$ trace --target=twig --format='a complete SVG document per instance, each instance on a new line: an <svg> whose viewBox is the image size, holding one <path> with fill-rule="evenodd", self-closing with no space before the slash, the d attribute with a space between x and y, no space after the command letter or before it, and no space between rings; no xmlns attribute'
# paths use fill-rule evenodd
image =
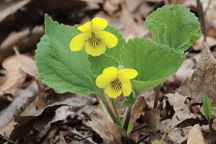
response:
<svg viewBox="0 0 216 144"><path fill-rule="evenodd" d="M64 131L60 131L59 134L59 138L60 144L67 144L64 138Z"/></svg>
<svg viewBox="0 0 216 144"><path fill-rule="evenodd" d="M204 16L205 16L209 8L212 1L213 0L208 0L208 3L206 8L204 12Z"/></svg>
<svg viewBox="0 0 216 144"><path fill-rule="evenodd" d="M164 0L166 6L170 5L169 4L168 0Z"/></svg>
<svg viewBox="0 0 216 144"><path fill-rule="evenodd" d="M13 116L15 115L19 115L31 102L35 99L38 93L38 91L36 83L32 83L31 85L24 90L19 94L18 94L14 100L9 106L0 116L0 129L7 125L9 123L13 120Z"/></svg>
<svg viewBox="0 0 216 144"><path fill-rule="evenodd" d="M138 140L137 144L141 143L142 141L151 136L149 135L147 135L142 137Z"/></svg>
<svg viewBox="0 0 216 144"><path fill-rule="evenodd" d="M16 144L15 143L15 142L7 138L0 134L0 138L1 138L10 143Z"/></svg>
<svg viewBox="0 0 216 144"><path fill-rule="evenodd" d="M76 135L80 137L81 137L81 138L86 140L92 144L97 144L94 142L89 138L87 138L83 135L78 132L74 129L69 131Z"/></svg>
<svg viewBox="0 0 216 144"><path fill-rule="evenodd" d="M205 15L204 15L202 3L201 4L200 0L196 0L197 5L197 9L198 15L199 16L202 28L202 31L204 36L204 40L206 43L206 37L207 35L205 21Z"/></svg>
<svg viewBox="0 0 216 144"><path fill-rule="evenodd" d="M159 97L161 85L157 85L159 86L155 87L154 91L155 91L154 106L152 107L155 108L157 107Z"/></svg>
<svg viewBox="0 0 216 144"><path fill-rule="evenodd" d="M147 124L145 123L143 123L133 128L131 132L132 133L143 128L147 126Z"/></svg>

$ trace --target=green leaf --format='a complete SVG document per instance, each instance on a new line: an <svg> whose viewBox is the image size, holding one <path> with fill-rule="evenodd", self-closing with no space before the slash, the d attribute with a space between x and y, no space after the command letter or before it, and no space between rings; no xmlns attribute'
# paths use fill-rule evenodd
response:
<svg viewBox="0 0 216 144"><path fill-rule="evenodd" d="M165 6L161 8L158 9L149 16L147 18L145 22L145 24L152 35L154 39L157 43L164 44L170 47L180 51L183 51L187 49L192 45L195 40L199 39L202 35L200 28L200 24L197 17L192 13L191 13L189 9L179 5L172 5L170 6Z"/></svg>
<svg viewBox="0 0 216 144"><path fill-rule="evenodd" d="M90 60L92 70L97 77L98 75L102 74L103 70L108 67L113 66L118 67L119 65L118 60L117 62L114 58L110 57L107 56L103 54L103 55L95 57L91 56L89 56L89 62Z"/></svg>
<svg viewBox="0 0 216 144"><path fill-rule="evenodd" d="M124 38L122 36L118 31L118 30L113 27L109 25L108 25L106 29L105 30L112 33L117 36L118 40L118 44L113 48L107 48L106 53L97 57L89 56L89 62L90 60L92 70L96 76L97 76L103 72L103 69L108 68L106 67L113 66L118 67L122 62L122 50L125 44L126 43Z"/></svg>
<svg viewBox="0 0 216 144"><path fill-rule="evenodd" d="M161 79L160 79L152 81L143 81L135 80L131 80L132 86L133 84L133 89L135 90L136 94L137 95L144 91L145 90L146 90L153 87L158 85L164 81L165 80L167 79L165 78Z"/></svg>
<svg viewBox="0 0 216 144"><path fill-rule="evenodd" d="M46 34L42 38L40 42L37 46L36 57L36 62L41 80L46 84L56 90L56 92L62 93L65 92L73 92L79 95L86 95L96 91L95 78L91 70L89 61L88 56L84 50L79 52L72 52L69 47L69 43L73 37L80 33L76 28L76 26L70 27L72 26L67 26L62 24L60 25L52 20L48 15L45 15L45 24Z"/></svg>
<svg viewBox="0 0 216 144"><path fill-rule="evenodd" d="M127 137L131 132L133 128L133 125L131 121L129 121L129 123L127 131L124 129L124 126L125 118L124 118L120 120L120 125L117 125L116 123L115 127L120 131L123 136Z"/></svg>
<svg viewBox="0 0 216 144"><path fill-rule="evenodd" d="M123 50L123 57L124 63L126 68L133 68L137 70L138 71L138 75L135 80L132 80L133 88L138 94L144 90L151 87L155 86L159 84L169 76L176 72L182 63L184 59L184 58L181 53L174 50L164 45L157 44L150 40L142 38L136 38L128 41Z"/></svg>
<svg viewBox="0 0 216 144"><path fill-rule="evenodd" d="M209 99L208 96L203 96L203 111L206 119L210 122L211 118L212 111L212 107Z"/></svg>
<svg viewBox="0 0 216 144"><path fill-rule="evenodd" d="M123 101L123 105L128 106L132 106L134 103L136 99L133 97L133 93L131 93L130 96L125 97L125 100Z"/></svg>
<svg viewBox="0 0 216 144"><path fill-rule="evenodd" d="M121 33L117 32L119 31L113 27L109 25L108 25L106 29L105 30L112 33L117 36L118 40L118 44L113 48L109 49L109 48L107 49L105 55L115 58L121 65L122 63L122 51L124 46L126 42L126 40L122 37Z"/></svg>

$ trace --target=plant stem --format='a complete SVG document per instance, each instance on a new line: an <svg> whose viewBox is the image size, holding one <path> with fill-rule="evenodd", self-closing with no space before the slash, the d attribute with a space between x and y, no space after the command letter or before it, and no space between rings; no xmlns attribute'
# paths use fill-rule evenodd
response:
<svg viewBox="0 0 216 144"><path fill-rule="evenodd" d="M111 99L114 110L114 111L116 115L116 117L119 123L120 123L120 118L116 107L115 103L113 99Z"/></svg>
<svg viewBox="0 0 216 144"><path fill-rule="evenodd" d="M102 95L98 97L102 98L101 99L103 103L111 117L114 123L118 124L119 125L120 124L116 118L109 104L108 103L108 102L104 94L100 94Z"/></svg>
<svg viewBox="0 0 216 144"><path fill-rule="evenodd" d="M208 143L212 144L211 133L212 135L212 122L213 121L209 120L209 138L210 142Z"/></svg>
<svg viewBox="0 0 216 144"><path fill-rule="evenodd" d="M131 114L132 108L132 106L128 106L126 111L126 115L124 125L123 127L126 131L127 132L129 124Z"/></svg>
<svg viewBox="0 0 216 144"><path fill-rule="evenodd" d="M159 97L161 85L157 85L159 86L155 87L154 91L155 91L154 106L152 107L155 108L157 107Z"/></svg>

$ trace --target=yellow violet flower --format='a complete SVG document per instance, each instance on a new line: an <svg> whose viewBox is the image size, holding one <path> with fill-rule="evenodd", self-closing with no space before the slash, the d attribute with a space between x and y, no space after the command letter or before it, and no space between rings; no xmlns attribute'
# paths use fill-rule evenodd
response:
<svg viewBox="0 0 216 144"><path fill-rule="evenodd" d="M71 51L81 51L84 47L85 45L85 49L88 54L94 56L98 56L106 52L106 47L108 48L112 48L116 46L118 42L118 41L117 37L113 34L103 30L107 27L108 23L105 19L97 17L96 17L90 22L88 22L78 27L78 30L82 32L73 38L70 43L70 47Z"/></svg>
<svg viewBox="0 0 216 144"><path fill-rule="evenodd" d="M96 81L96 85L100 88L105 88L105 91L108 96L112 98L116 98L122 94L122 91L125 96L129 96L131 94L132 88L130 80L131 79L135 78L138 74L138 72L134 69L126 69L118 70L116 67L112 66L104 69L102 74L97 77Z"/></svg>

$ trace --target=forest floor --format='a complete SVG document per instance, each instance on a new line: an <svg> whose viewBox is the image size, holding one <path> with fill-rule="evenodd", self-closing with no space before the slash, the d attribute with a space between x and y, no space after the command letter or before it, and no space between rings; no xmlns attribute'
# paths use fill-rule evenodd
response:
<svg viewBox="0 0 216 144"><path fill-rule="evenodd" d="M108 20L109 24L117 28L126 40L136 37L141 37L152 38L144 24L146 17L158 8L166 5L175 4L179 4L188 8L198 17L196 2L195 0L110 0L4 0L0 1L0 113L0 143L33 144L61 143L59 144L106 143L110 140L114 143L120 143L121 137L118 133L112 130L110 122L99 103L98 99L93 95L79 97L72 93L65 93L61 94L57 93L51 88L42 83L39 79L34 57L37 44L44 33L44 14L47 13L56 21L69 25L82 24L96 16L104 18ZM208 48L207 53L201 53L204 49L202 44L203 38L196 41L187 51L186 59L178 71L159 86L145 91L138 99L134 107L132 118L136 119L136 123L126 143L153 144L183 144L187 143L192 144L216 143L216 61L212 56L216 57L216 1L212 0L210 6L207 0L202 0L203 7L206 11L205 18L207 41ZM206 92L210 99L212 104L212 127L211 136L209 136L209 129L208 122L205 118L203 111L201 93ZM198 73L200 77L200 83L192 84L191 80L194 73ZM190 88L196 85L200 85L195 94L191 94ZM120 115L124 114L125 108L119 104L117 105ZM157 105L154 106L154 98L156 94L159 97ZM196 69L201 64L201 72L197 72ZM118 97L118 101L122 101L122 97ZM206 69L207 64L211 69Z"/></svg>

